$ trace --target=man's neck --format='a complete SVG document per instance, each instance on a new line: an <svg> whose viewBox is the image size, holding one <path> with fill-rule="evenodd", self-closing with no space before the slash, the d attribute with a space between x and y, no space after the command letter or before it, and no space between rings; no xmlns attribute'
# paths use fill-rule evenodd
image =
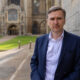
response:
<svg viewBox="0 0 80 80"><path fill-rule="evenodd" d="M51 32L52 39L53 38L56 40L57 39L62 35L63 31L59 32Z"/></svg>

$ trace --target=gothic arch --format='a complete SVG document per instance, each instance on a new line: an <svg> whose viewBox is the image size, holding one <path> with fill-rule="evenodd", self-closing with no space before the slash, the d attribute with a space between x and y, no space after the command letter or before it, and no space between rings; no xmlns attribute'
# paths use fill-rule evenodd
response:
<svg viewBox="0 0 80 80"><path fill-rule="evenodd" d="M38 25L39 25L37 21L33 21L32 30L33 35L34 34L38 34L39 32L39 30Z"/></svg>
<svg viewBox="0 0 80 80"><path fill-rule="evenodd" d="M9 26L7 31L8 35L18 35L19 33L18 34L18 29L16 25L14 24L13 24Z"/></svg>
<svg viewBox="0 0 80 80"><path fill-rule="evenodd" d="M46 20L44 20L40 22L40 33L44 34L45 32L46 34Z"/></svg>

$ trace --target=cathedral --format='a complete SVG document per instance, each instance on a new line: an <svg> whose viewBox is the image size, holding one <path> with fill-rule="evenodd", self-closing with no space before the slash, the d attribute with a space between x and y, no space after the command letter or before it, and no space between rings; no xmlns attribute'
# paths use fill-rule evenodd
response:
<svg viewBox="0 0 80 80"><path fill-rule="evenodd" d="M35 34L44 34L48 32L48 28L46 26L46 13L48 9L51 5L54 5L54 0L0 0L0 35L20 35Z"/></svg>
<svg viewBox="0 0 80 80"><path fill-rule="evenodd" d="M0 0L0 35L21 35L36 34L44 34L49 32L49 29L46 23L46 17L48 9L53 5L55 5L63 7L68 13L66 17L66 22L67 20L65 27L65 29L70 30L68 31L72 32L76 34L79 34L80 30L79 26L80 24L79 20L80 20L78 16L79 16L80 12L79 11L79 6L80 8L79 3L80 1L78 0Z"/></svg>

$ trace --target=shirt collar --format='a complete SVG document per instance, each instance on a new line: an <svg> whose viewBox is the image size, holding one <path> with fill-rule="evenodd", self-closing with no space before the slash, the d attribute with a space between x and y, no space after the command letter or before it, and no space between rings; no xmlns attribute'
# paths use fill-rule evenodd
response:
<svg viewBox="0 0 80 80"><path fill-rule="evenodd" d="M49 34L49 40L53 40L55 41L63 39L64 35L64 29L61 35L58 39L55 40L56 39L52 38L51 34L53 33L51 31Z"/></svg>

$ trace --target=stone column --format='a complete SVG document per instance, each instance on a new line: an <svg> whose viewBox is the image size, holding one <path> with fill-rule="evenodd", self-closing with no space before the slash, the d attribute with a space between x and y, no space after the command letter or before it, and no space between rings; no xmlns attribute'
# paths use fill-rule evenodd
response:
<svg viewBox="0 0 80 80"><path fill-rule="evenodd" d="M18 27L19 29L19 36L21 36L21 27L20 23Z"/></svg>
<svg viewBox="0 0 80 80"><path fill-rule="evenodd" d="M61 0L54 0L54 4L57 6L61 6Z"/></svg>
<svg viewBox="0 0 80 80"><path fill-rule="evenodd" d="M20 0L21 11L22 10L24 10L24 0Z"/></svg>
<svg viewBox="0 0 80 80"><path fill-rule="evenodd" d="M40 7L39 9L41 10L39 10L40 12L40 13L44 14L46 9L46 0L40 0L40 5L39 3Z"/></svg>
<svg viewBox="0 0 80 80"><path fill-rule="evenodd" d="M49 8L51 7L52 3L51 2L53 1L49 0L46 0L46 16L47 18L47 13ZM49 33L49 28L47 24L46 25L46 33Z"/></svg>
<svg viewBox="0 0 80 80"><path fill-rule="evenodd" d="M24 26L23 30L23 34L26 35L26 27L24 23L23 27Z"/></svg>
<svg viewBox="0 0 80 80"><path fill-rule="evenodd" d="M5 1L4 0L0 0L0 12L1 12L5 5Z"/></svg>
<svg viewBox="0 0 80 80"><path fill-rule="evenodd" d="M32 0L27 0L26 4L25 2L26 8L26 19L27 27L27 31L28 33L32 33Z"/></svg>

